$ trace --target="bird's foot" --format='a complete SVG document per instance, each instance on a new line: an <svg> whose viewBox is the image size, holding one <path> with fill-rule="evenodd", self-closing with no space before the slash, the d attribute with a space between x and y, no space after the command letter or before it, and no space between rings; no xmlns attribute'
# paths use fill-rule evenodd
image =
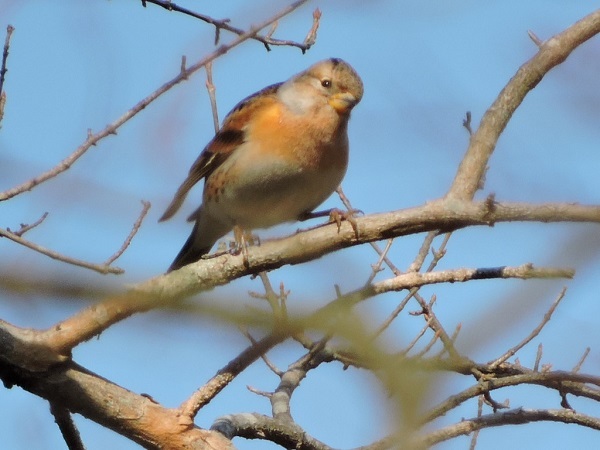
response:
<svg viewBox="0 0 600 450"><path fill-rule="evenodd" d="M242 253L244 265L247 266L249 265L248 258L248 246L260 245L260 238L256 235L252 234L250 230L245 230L238 226L234 226L233 230L234 236L234 241L230 245L230 253L236 255Z"/></svg>
<svg viewBox="0 0 600 450"><path fill-rule="evenodd" d="M324 217L329 217L328 223L336 223L339 231L341 227L341 223L345 220L349 222L353 228L357 237L358 237L358 230L355 218L358 214L363 214L363 211L358 209L345 210L341 210L337 208L331 208L333 209L313 212L305 212L297 219L303 221L315 218Z"/></svg>

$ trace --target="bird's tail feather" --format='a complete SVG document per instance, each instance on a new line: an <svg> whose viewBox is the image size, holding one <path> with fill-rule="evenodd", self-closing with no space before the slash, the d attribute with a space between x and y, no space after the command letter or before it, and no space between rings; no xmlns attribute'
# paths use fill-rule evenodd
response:
<svg viewBox="0 0 600 450"><path fill-rule="evenodd" d="M193 230L182 248L173 261L166 273L179 269L184 266L200 260L202 256L208 253L216 241L210 243L205 245L198 245L197 239L198 223L195 223Z"/></svg>

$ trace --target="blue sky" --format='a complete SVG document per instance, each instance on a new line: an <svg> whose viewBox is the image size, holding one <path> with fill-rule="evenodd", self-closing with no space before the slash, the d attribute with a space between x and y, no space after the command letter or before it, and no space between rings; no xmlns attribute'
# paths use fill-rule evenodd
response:
<svg viewBox="0 0 600 450"><path fill-rule="evenodd" d="M365 94L350 123L351 161L343 186L354 205L369 214L419 205L445 194L469 139L461 123L467 109L472 112L474 126L508 80L536 50L526 30L548 39L594 9L590 2L532 1L479 2L330 0L310 3L280 22L276 37L301 41L310 27L313 8L324 11L316 45L304 56L297 49L275 48L268 53L260 43L247 42L214 63L214 77L221 117L242 98L267 85L285 79L321 59L334 56L348 60L364 78ZM53 166L84 141L88 128L97 132L178 72L182 54L192 64L213 50L213 28L186 16L131 0L109 1L20 2L0 0L0 27L15 26L6 84L8 100L0 134L0 190L7 189ZM197 154L212 136L213 125L202 71L158 100L77 162L67 173L2 205L2 226L15 229L49 211L47 222L26 236L37 243L79 258L100 262L117 250L139 212L141 198L153 204L144 226L117 265L126 269L126 275L104 277L58 263L6 240L0 240L0 276L32 269L43 277L119 287L155 276L166 269L190 232L184 217L198 205L188 200L183 213L166 223L156 223ZM530 332L564 284L569 287L566 299L542 335L519 358L531 365L538 342L544 342L544 360L557 369L571 369L587 345L593 349L582 371L599 374L598 332L598 227L586 225L501 224L495 227L464 230L454 234L440 268L533 264L575 267L578 276L572 281L486 281L425 289L423 295L438 295L438 315L448 329L463 323L458 345L476 359L491 360ZM493 192L498 200L539 202L554 201L600 204L600 76L600 42L597 37L580 48L529 94L500 139L480 198ZM148 393L167 406L176 406L248 343L234 327L181 312L152 312L121 323L75 350L75 361L133 391ZM294 417L314 436L342 449L365 444L385 435L386 396L367 373L330 364L303 382L292 403ZM270 276L275 286L282 282L292 291L289 301L292 311L308 310L335 297L334 282L345 292L363 285L377 256L364 245L304 265L283 268ZM0 432L7 449L27 448L50 449L65 447L44 401L15 388L0 391ZM580 449L600 444L600 434L550 423L482 432L479 449L534 448L557 443ZM268 401L245 390L246 383L263 390L273 389L277 380L259 361L198 416L198 424L206 428L221 414L250 411L269 412ZM46 327L82 308L82 303L33 294L17 296L0 291L0 318L23 326ZM261 21L284 1L237 2L187 2L182 5L217 18L229 17L241 29ZM82 418L76 418L88 449L138 448L125 439ZM236 307L253 303L246 291L262 289L259 280L242 279L202 297ZM559 400L536 388L499 392L497 400L510 397L512 406L559 407ZM395 242L391 255L399 268L408 267L423 237L412 237ZM374 325L395 307L400 293L375 299L363 309ZM422 324L421 318L403 317L391 337L409 341ZM292 362L300 349L289 343L271 355L283 367ZM332 422L313 418L315 396L331 407ZM286 234L299 228L294 223L258 232L264 238ZM276 448L264 442L234 441L240 449ZM466 437L436 447L446 449L468 449ZM464 418L474 415L477 407L469 403L460 412ZM581 403L586 412L600 416L600 407ZM334 196L324 206L340 206ZM223 32L224 43L233 37Z"/></svg>

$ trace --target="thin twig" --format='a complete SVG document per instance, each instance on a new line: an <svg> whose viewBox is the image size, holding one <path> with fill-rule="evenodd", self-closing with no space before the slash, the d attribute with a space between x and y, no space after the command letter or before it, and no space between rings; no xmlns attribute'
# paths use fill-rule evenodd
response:
<svg viewBox="0 0 600 450"><path fill-rule="evenodd" d="M7 59L9 54L10 42L14 28L12 25L8 25L7 28L6 36L3 51L2 62L0 68L0 95L3 91L3 87L5 79L5 75L7 71Z"/></svg>
<svg viewBox="0 0 600 450"><path fill-rule="evenodd" d="M141 225L151 206L150 202L143 200L141 202L143 206L142 210L140 214L134 224L129 234L122 245L119 250L108 259L104 264L105 266L109 266L124 253L130 244L133 238L137 233Z"/></svg>
<svg viewBox="0 0 600 450"><path fill-rule="evenodd" d="M551 306L545 314L541 322L528 336L515 346L510 349L500 357L494 361L489 363L492 370L493 370L508 359L513 356L539 334L544 327L550 320L554 311L555 311L557 307L566 294L566 287L564 287L559 294Z"/></svg>
<svg viewBox="0 0 600 450"><path fill-rule="evenodd" d="M355 211L351 203L348 198L345 194L341 186L339 186L336 191L340 199L348 211ZM388 257L384 255L383 260L390 269L396 276L402 273L392 262ZM374 242L370 242L371 247L381 256L383 252L378 245Z"/></svg>
<svg viewBox="0 0 600 450"><path fill-rule="evenodd" d="M284 372L278 368L274 363L272 363L265 353L260 355L262 360L273 373L279 377L281 377ZM258 345L258 342L255 340L247 329L239 327L240 330L253 345Z"/></svg>
<svg viewBox="0 0 600 450"><path fill-rule="evenodd" d="M304 41L304 45L307 51L316 41L318 28L319 28L320 20L322 14L319 8L316 8L313 13L313 24L306 37ZM306 50L303 50L303 54L304 52Z"/></svg>
<svg viewBox="0 0 600 450"><path fill-rule="evenodd" d="M541 342L538 346L536 353L536 357L534 362L533 371L537 372L539 369L540 364L543 354L543 345Z"/></svg>
<svg viewBox="0 0 600 450"><path fill-rule="evenodd" d="M230 25L230 19L215 19L209 16L195 12L180 6L169 0L144 0L144 3L151 3L161 7L169 11L176 11L203 21L214 26L215 26L215 45L217 45L220 39L220 31L223 30L229 31L240 36L244 34L244 30ZM308 37L313 35L316 39L316 29L318 25L314 26L315 17L316 11L313 15L313 25L304 43L300 43L289 40L274 39L268 34L264 36L257 34L251 38L260 42L270 51L270 46L290 46L299 48L304 53L314 44L314 40L309 42ZM295 9L308 0L301 0L293 3L289 6ZM259 31L272 23L272 21L261 27L256 31Z"/></svg>
<svg viewBox="0 0 600 450"><path fill-rule="evenodd" d="M0 122L1 124L4 114L4 110L6 102L6 94L3 88L4 83L5 79L5 75L7 71L7 67L6 65L9 52L10 42L11 37L14 30L14 26L8 25L7 28L7 32L4 47L2 61L0 68Z"/></svg>
<svg viewBox="0 0 600 450"><path fill-rule="evenodd" d="M410 272L416 272L420 271L431 248L433 241L438 235L438 231L434 230L429 232L424 239L423 243L422 243L416 258L413 262L409 267L407 271Z"/></svg>
<svg viewBox="0 0 600 450"><path fill-rule="evenodd" d="M382 266L390 250L393 243L393 239L388 239L385 248L379 253L379 257L377 263L372 265L372 271L365 285L369 285L374 280L378 273L382 271Z"/></svg>
<svg viewBox="0 0 600 450"><path fill-rule="evenodd" d="M450 337L450 342L454 345L462 328L462 324L458 323L454 331ZM448 352L446 347L443 347L438 354L434 355L435 356L433 357L438 359L442 357L444 353Z"/></svg>
<svg viewBox="0 0 600 450"><path fill-rule="evenodd" d="M510 406L509 400L507 399L502 403L495 401L492 397L489 391L487 391L483 393L483 397L484 403L491 407L494 413L502 409L508 409Z"/></svg>
<svg viewBox="0 0 600 450"><path fill-rule="evenodd" d="M409 344L406 348L401 351L402 356L403 355L407 355L421 338L429 328L431 318L429 318L426 323Z"/></svg>
<svg viewBox="0 0 600 450"><path fill-rule="evenodd" d="M218 110L215 93L216 89L213 83L212 72L212 68L213 62L206 63L205 69L207 75L206 86L209 96L213 118L213 122L214 126L215 134L219 131L219 123Z"/></svg>
<svg viewBox="0 0 600 450"><path fill-rule="evenodd" d="M229 44L220 46L212 53L180 73L131 108L115 121L96 134L88 133L87 139L71 154L53 168L15 187L0 193L0 202L11 198L29 190L67 170L93 146L97 145L100 140L110 135L114 135L121 126L166 92L212 61L249 39L253 38L259 31L284 16L290 13L309 0L298 0L280 11L265 21L243 33Z"/></svg>
<svg viewBox="0 0 600 450"><path fill-rule="evenodd" d="M4 114L4 111L6 103L6 94L5 92L1 92L0 95L0 129L1 127L1 122L3 118Z"/></svg>
<svg viewBox="0 0 600 450"><path fill-rule="evenodd" d="M274 326L276 329L285 325L287 317L287 310L285 307L285 298L288 297L282 282L280 285L280 294L278 295L274 290L266 272L264 270L258 274L263 284L266 294L257 296L268 301L272 310L274 318Z"/></svg>
<svg viewBox="0 0 600 450"><path fill-rule="evenodd" d="M527 33L530 38L535 44L538 48L542 46L544 42L531 30L528 30Z"/></svg>
<svg viewBox="0 0 600 450"><path fill-rule="evenodd" d="M247 385L246 388L251 392L260 396L262 396L270 399L272 397L273 393L264 391L258 389L253 387L254 386Z"/></svg>
<svg viewBox="0 0 600 450"><path fill-rule="evenodd" d="M470 444L469 449L470 450L475 450L477 443L478 435L479 437L480 430L478 429L473 433ZM479 418L482 417L483 407L483 400L484 400L482 395L481 394L478 398L478 403L477 416L475 417Z"/></svg>
<svg viewBox="0 0 600 450"><path fill-rule="evenodd" d="M347 293L324 306L313 314L317 315L333 311L337 312L339 308L349 308L369 298L383 293L420 287L431 284L465 282L478 279L513 278L525 279L538 278L572 278L574 271L570 269L554 268L537 268L528 263L520 266L512 267L484 268L474 269L468 268L422 273L406 273L396 277L380 281L369 286ZM424 312L428 310L428 303L421 298L419 303ZM448 343L451 339L447 334Z"/></svg>
<svg viewBox="0 0 600 450"><path fill-rule="evenodd" d="M419 288L411 288L409 292L392 312L385 320L377 329L372 336L375 338L382 334L391 324L404 309L412 297L417 293Z"/></svg>
<svg viewBox="0 0 600 450"><path fill-rule="evenodd" d="M578 362L574 367L572 370L573 373L578 373L580 370L583 364L590 352L590 347L587 347L582 356Z"/></svg>
<svg viewBox="0 0 600 450"><path fill-rule="evenodd" d="M67 256L41 246L25 239L16 234L0 228L0 235L31 249L37 252L45 255L53 259L77 266L92 270L102 274L121 274L125 272L122 268L107 266L103 264L95 264Z"/></svg>
<svg viewBox="0 0 600 450"><path fill-rule="evenodd" d="M271 334L262 339L244 350L224 367L218 371L216 375L196 391L184 402L179 407L183 415L193 418L202 407L206 405L240 373L258 358L265 354L268 350L281 342L288 337L282 334Z"/></svg>
<svg viewBox="0 0 600 450"><path fill-rule="evenodd" d="M445 234L441 244L437 251L431 247L431 251L433 255L433 258L430 264L426 270L428 272L432 271L437 265L441 259L445 256L446 252L446 248L450 238L452 236L452 232L450 232Z"/></svg>
<svg viewBox="0 0 600 450"><path fill-rule="evenodd" d="M408 269L408 272L416 272L420 271L428 254L434 239L438 235L438 231L432 231L427 234L415 259ZM394 310L378 328L374 334L375 338L387 329L403 310L410 299L414 296L418 295L419 288L417 287L411 289L409 292ZM435 267L439 261L445 254L445 248L452 233L447 233L438 251L433 251L434 257L427 270L427 272L431 272ZM428 321L428 326L433 326L432 322Z"/></svg>
<svg viewBox="0 0 600 450"><path fill-rule="evenodd" d="M49 214L48 212L44 212L42 216L37 220L31 224L21 224L19 230L14 232L13 233L18 236L21 236L32 229L38 226L47 218ZM7 231L12 232L9 227L8 229L7 227Z"/></svg>
<svg viewBox="0 0 600 450"><path fill-rule="evenodd" d="M417 358L421 358L429 352L434 345L439 339L443 331L437 330L426 346L419 352L413 356ZM427 320L427 323L433 330L432 323L437 320L432 314Z"/></svg>

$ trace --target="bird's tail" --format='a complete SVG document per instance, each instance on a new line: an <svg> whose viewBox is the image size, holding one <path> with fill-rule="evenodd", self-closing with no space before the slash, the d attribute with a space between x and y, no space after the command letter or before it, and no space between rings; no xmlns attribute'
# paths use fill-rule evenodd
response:
<svg viewBox="0 0 600 450"><path fill-rule="evenodd" d="M214 242L209 245L198 247L195 243L195 234L197 230L197 224L195 224L194 228L181 250L177 255L167 271L167 273L181 268L184 266L200 260L202 256L208 253L214 244Z"/></svg>
<svg viewBox="0 0 600 450"><path fill-rule="evenodd" d="M170 266L167 273L178 269L184 266L195 262L201 259L201 257L209 253L215 242L230 231L231 227L204 215L198 215L192 231L186 242Z"/></svg>

